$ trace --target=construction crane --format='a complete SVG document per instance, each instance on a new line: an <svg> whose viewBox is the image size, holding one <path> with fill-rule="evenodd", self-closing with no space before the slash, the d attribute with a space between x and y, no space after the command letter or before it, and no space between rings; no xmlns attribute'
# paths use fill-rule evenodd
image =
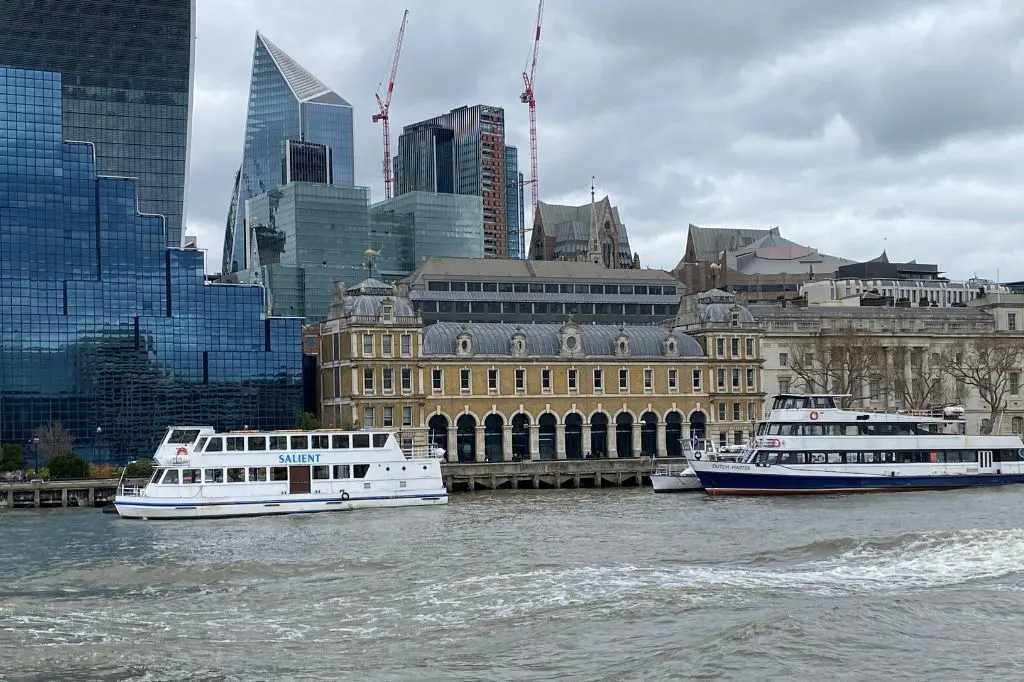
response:
<svg viewBox="0 0 1024 682"><path fill-rule="evenodd" d="M538 58L544 4L544 0L539 0L534 40L522 76L524 84L524 90L520 97L521 102L527 104L529 108L531 165L531 179L522 183L531 185L532 205L531 221L535 220L538 206L539 188L537 150L536 105L534 88Z"/></svg>
<svg viewBox="0 0 1024 682"><path fill-rule="evenodd" d="M379 107L379 113L372 115L372 122L383 122L383 152L384 156L382 165L385 187L385 199L391 199L393 195L393 179L389 121L389 112L407 21L409 14L409 10L405 10L398 35L391 65L389 78L386 93L382 99L381 92L383 80L379 83L375 96Z"/></svg>

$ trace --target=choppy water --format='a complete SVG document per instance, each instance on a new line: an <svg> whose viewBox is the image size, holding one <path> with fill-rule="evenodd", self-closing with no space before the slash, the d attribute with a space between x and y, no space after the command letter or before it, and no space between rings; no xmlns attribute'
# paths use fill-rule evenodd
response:
<svg viewBox="0 0 1024 682"><path fill-rule="evenodd" d="M649 489L512 492L455 496L446 508L388 510L262 519L164 523L132 522L90 511L12 512L0 514L0 676L9 679L168 680L656 680L683 679L776 680L978 680L1024 680L1024 487L998 490L811 498L713 499L698 495L654 495Z"/></svg>

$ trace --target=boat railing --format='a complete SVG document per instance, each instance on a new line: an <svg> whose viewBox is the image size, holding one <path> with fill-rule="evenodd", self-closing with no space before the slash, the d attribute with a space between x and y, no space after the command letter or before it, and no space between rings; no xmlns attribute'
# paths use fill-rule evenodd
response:
<svg viewBox="0 0 1024 682"><path fill-rule="evenodd" d="M446 449L435 446L414 446L403 448L403 453L406 459L445 459Z"/></svg>
<svg viewBox="0 0 1024 682"><path fill-rule="evenodd" d="M126 497L141 496L146 486L145 485L131 484L121 484L118 488L117 495L121 497Z"/></svg>
<svg viewBox="0 0 1024 682"><path fill-rule="evenodd" d="M686 469L690 468L689 463L685 461L678 462L658 464L655 468L653 473L656 475L665 476L680 476Z"/></svg>

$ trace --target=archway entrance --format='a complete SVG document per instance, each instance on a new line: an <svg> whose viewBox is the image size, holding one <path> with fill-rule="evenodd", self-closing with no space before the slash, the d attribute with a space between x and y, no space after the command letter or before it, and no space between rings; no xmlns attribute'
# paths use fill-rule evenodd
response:
<svg viewBox="0 0 1024 682"><path fill-rule="evenodd" d="M691 441L698 440L704 440L707 438L706 421L706 416L703 412L699 410L690 415L689 422L690 437Z"/></svg>
<svg viewBox="0 0 1024 682"><path fill-rule="evenodd" d="M616 456L622 458L627 458L632 456L632 432L633 418L629 413L623 412L616 416Z"/></svg>
<svg viewBox="0 0 1024 682"><path fill-rule="evenodd" d="M609 418L605 413L599 412L593 415L590 420L591 428L591 452L598 457L609 454L608 439L608 430Z"/></svg>
<svg viewBox="0 0 1024 682"><path fill-rule="evenodd" d="M449 421L444 415L434 414L428 421L428 447L439 447L445 450L445 458L449 461L457 461L456 453L452 452L449 448L448 435Z"/></svg>
<svg viewBox="0 0 1024 682"><path fill-rule="evenodd" d="M456 423L457 431L457 450L459 462L476 462L476 439L475 434L476 420L471 414L463 414L458 418Z"/></svg>
<svg viewBox="0 0 1024 682"><path fill-rule="evenodd" d="M681 440L683 436L682 421L682 415L677 411L671 411L666 416L666 456L671 457L678 457L682 456L682 447Z"/></svg>
<svg viewBox="0 0 1024 682"><path fill-rule="evenodd" d="M511 420L512 430L512 450L513 456L524 460L530 458L529 447L529 432L530 418L526 415L522 413L515 414Z"/></svg>
<svg viewBox="0 0 1024 682"><path fill-rule="evenodd" d="M544 413L538 418L539 454L539 459L546 460L550 460L555 458L556 420L555 416L550 413Z"/></svg>
<svg viewBox="0 0 1024 682"><path fill-rule="evenodd" d="M641 423L641 453L645 456L657 456L657 417L654 413L648 411L642 414L640 419Z"/></svg>
<svg viewBox="0 0 1024 682"><path fill-rule="evenodd" d="M567 459L583 459L582 442L582 426L583 422L582 417L579 413L571 413L565 417L565 451Z"/></svg>
<svg viewBox="0 0 1024 682"><path fill-rule="evenodd" d="M502 416L498 414L489 414L484 421L484 441L485 459L489 462L499 462L503 460L503 433L504 421Z"/></svg>

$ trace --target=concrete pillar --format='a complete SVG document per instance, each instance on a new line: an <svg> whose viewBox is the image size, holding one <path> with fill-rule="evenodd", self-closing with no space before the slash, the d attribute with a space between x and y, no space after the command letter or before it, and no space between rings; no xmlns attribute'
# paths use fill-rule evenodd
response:
<svg viewBox="0 0 1024 682"><path fill-rule="evenodd" d="M33 505L36 509L41 507L41 491L37 484L34 490L33 499Z"/></svg>
<svg viewBox="0 0 1024 682"><path fill-rule="evenodd" d="M481 425L477 425L475 428L475 458L476 462L486 462L485 453L485 428Z"/></svg>
<svg viewBox="0 0 1024 682"><path fill-rule="evenodd" d="M90 486L88 489L88 506L91 508L95 507L95 493L96 491L94 486Z"/></svg>
<svg viewBox="0 0 1024 682"><path fill-rule="evenodd" d="M512 428L511 424L505 424L503 427L502 454L503 461L511 461L513 456L512 441Z"/></svg>
<svg viewBox="0 0 1024 682"><path fill-rule="evenodd" d="M660 420L656 425L656 451L655 456L662 457L667 456L666 424Z"/></svg>
<svg viewBox="0 0 1024 682"><path fill-rule="evenodd" d="M529 452L528 450L529 459L534 460L539 459L539 425L531 423L529 426Z"/></svg>
<svg viewBox="0 0 1024 682"><path fill-rule="evenodd" d="M581 436L583 456L585 457L592 449L592 438L591 425L586 423L582 425L582 431Z"/></svg>
<svg viewBox="0 0 1024 682"><path fill-rule="evenodd" d="M565 430L565 426L562 422L555 425L555 458L561 460L566 459Z"/></svg>
<svg viewBox="0 0 1024 682"><path fill-rule="evenodd" d="M65 488L61 490L61 505L64 509L68 507L68 490Z"/></svg>
<svg viewBox="0 0 1024 682"><path fill-rule="evenodd" d="M453 425L448 426L448 446L447 459L451 462L459 462L458 448L457 428Z"/></svg>
<svg viewBox="0 0 1024 682"><path fill-rule="evenodd" d="M632 444L631 451L633 457L639 457L642 455L641 442L641 422L634 422L632 425L631 434Z"/></svg>

